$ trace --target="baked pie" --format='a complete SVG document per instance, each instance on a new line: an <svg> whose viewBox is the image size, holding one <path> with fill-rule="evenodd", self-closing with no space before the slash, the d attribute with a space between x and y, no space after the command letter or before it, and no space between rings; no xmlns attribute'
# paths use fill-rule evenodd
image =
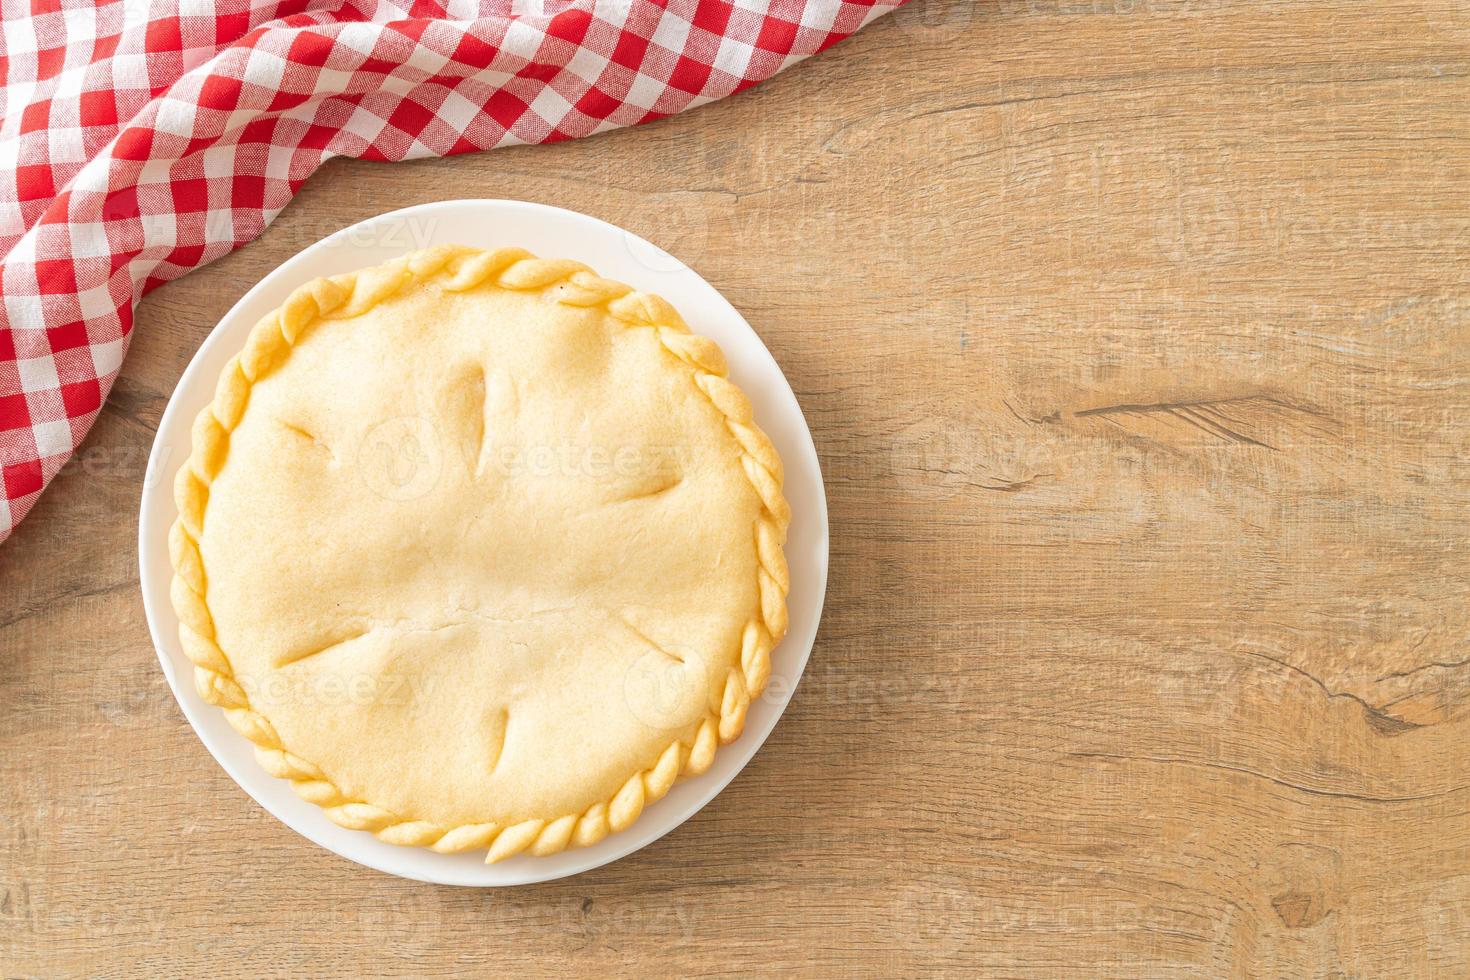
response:
<svg viewBox="0 0 1470 980"><path fill-rule="evenodd" d="M712 340L691 333L667 301L605 279L577 262L539 259L522 250L443 246L413 253L383 266L310 282L255 326L193 427L193 448L175 483L178 518L171 530L172 600L198 688L256 748L258 761L342 826L371 832L386 842L450 852L485 849L487 861L589 845L628 826L681 775L704 772L719 746L740 735L749 703L767 684L772 649L786 631L789 578L783 548L790 512L782 494L782 464Z"/></svg>

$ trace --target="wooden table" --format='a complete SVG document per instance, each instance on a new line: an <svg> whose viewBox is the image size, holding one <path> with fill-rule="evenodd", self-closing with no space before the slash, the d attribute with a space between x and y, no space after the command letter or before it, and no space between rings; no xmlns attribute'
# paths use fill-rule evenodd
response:
<svg viewBox="0 0 1470 980"><path fill-rule="evenodd" d="M258 242L148 297L122 375L79 458L0 553L0 973L426 975L473 967L513 975L548 972L1059 976L1464 976L1470 965L1470 20L1461 0L998 0L924 0L755 91L667 121L582 142L401 165L337 162L322 171ZM137 581L134 518L146 451L175 379L212 324L259 276L325 233L393 207L468 195L552 202L618 222L684 256L742 309L781 362L805 409L823 458L832 515L832 574L823 629L794 704L760 756L716 802L665 840L614 865L554 885L479 892L413 884L353 866L303 840L255 806L204 751L167 691L145 628Z"/></svg>

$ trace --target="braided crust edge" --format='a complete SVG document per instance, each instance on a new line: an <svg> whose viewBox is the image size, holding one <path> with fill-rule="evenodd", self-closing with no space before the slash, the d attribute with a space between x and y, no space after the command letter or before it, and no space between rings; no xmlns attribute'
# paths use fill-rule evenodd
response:
<svg viewBox="0 0 1470 980"><path fill-rule="evenodd" d="M751 699L762 692L770 676L772 650L788 630L789 572L783 549L791 511L782 493L783 465L768 437L755 425L749 400L727 377L726 359L714 341L691 333L676 311L664 299L600 277L582 264L567 260L543 260L517 248L486 250L450 245L414 252L384 265L310 282L294 291L284 304L253 327L243 350L224 367L213 400L194 420L191 455L177 474L174 490L179 515L170 530L171 600L180 622L181 647L194 665L195 689L204 700L222 708L231 726L255 745L256 759L269 774L292 781L295 791L344 828L371 832L385 842L449 854L485 848L487 864L524 852L541 856L596 843L636 821L646 804L661 799L680 775L697 775L709 769L719 744L730 743L741 734ZM542 293L555 302L579 308L601 308L625 326L655 329L663 347L686 365L741 447L741 464L764 506L753 533L758 560L759 611L743 629L739 664L729 669L718 712L709 712L688 744L675 739L649 769L632 774L615 794L582 812L502 826L492 823L448 827L407 817L344 794L317 766L289 752L267 718L253 710L215 636L213 620L205 598L206 579L198 544L211 484L228 454L230 433L242 420L253 384L273 371L316 320L355 318L409 286L433 281L451 293L482 287Z"/></svg>

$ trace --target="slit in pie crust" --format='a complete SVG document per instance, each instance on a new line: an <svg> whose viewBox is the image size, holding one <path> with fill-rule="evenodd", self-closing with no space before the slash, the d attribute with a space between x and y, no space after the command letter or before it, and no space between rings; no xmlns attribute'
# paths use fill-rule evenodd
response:
<svg viewBox="0 0 1470 980"><path fill-rule="evenodd" d="M522 250L444 246L413 253L383 266L310 282L254 327L193 427L193 451L174 484L179 516L171 528L172 599L198 690L254 745L258 761L340 825L398 844L454 852L484 849L489 862L520 853L550 855L626 828L681 775L704 772L719 745L739 736L750 703L768 681L772 648L787 631L785 537L790 517L780 460L712 340L691 333L667 301L599 277L578 262L539 259Z"/></svg>

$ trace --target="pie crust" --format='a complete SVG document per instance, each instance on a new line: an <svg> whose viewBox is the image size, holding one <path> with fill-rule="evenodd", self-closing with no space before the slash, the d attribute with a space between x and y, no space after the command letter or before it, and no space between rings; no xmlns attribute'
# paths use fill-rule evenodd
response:
<svg viewBox="0 0 1470 980"><path fill-rule="evenodd" d="M569 261L539 259L522 250L442 246L301 287L254 327L193 426L193 452L176 477L171 596L198 691L255 745L258 762L341 825L396 843L449 853L485 849L487 862L593 844L628 826L681 775L705 772L718 746L740 735L751 699L767 685L772 649L786 631L789 576L783 548L790 512L782 493L783 466L712 340L691 333L670 304Z"/></svg>

